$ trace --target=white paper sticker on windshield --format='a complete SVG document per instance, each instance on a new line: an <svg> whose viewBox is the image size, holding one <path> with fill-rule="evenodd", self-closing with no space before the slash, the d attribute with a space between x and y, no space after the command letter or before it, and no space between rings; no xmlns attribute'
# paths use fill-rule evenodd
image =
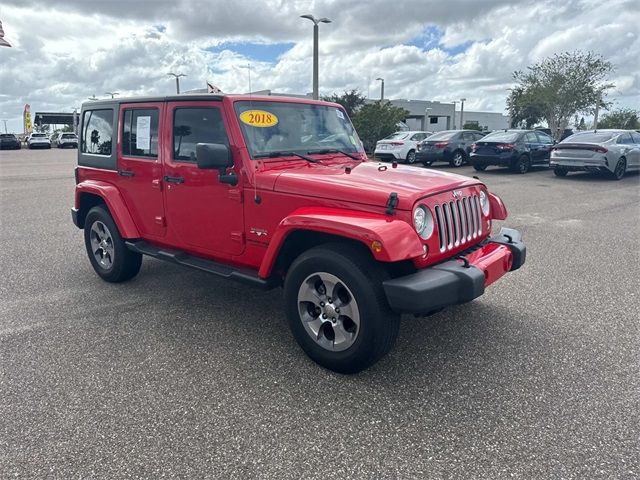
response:
<svg viewBox="0 0 640 480"><path fill-rule="evenodd" d="M136 149L145 150L150 150L150 128L151 116L137 116L136 131Z"/></svg>
<svg viewBox="0 0 640 480"><path fill-rule="evenodd" d="M344 115L341 110L337 109L336 108L336 113L339 118L343 120L345 119Z"/></svg>

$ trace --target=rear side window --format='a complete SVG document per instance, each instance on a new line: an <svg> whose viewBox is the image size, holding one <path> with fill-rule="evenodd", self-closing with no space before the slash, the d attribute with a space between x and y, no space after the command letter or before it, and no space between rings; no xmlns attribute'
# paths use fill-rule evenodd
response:
<svg viewBox="0 0 640 480"><path fill-rule="evenodd" d="M623 133L623 134L619 136L617 140L617 144L631 144L634 142L633 141L630 134L628 133Z"/></svg>
<svg viewBox="0 0 640 480"><path fill-rule="evenodd" d="M84 153L110 156L112 149L113 109L105 109L103 110L88 110L84 112L81 147L81 152Z"/></svg>
<svg viewBox="0 0 640 480"><path fill-rule="evenodd" d="M548 135L545 133L538 131L536 132L535 132L539 139L540 143L543 143L548 144L553 143L553 139Z"/></svg>
<svg viewBox="0 0 640 480"><path fill-rule="evenodd" d="M635 144L640 144L640 133L632 132L631 133L632 137Z"/></svg>
<svg viewBox="0 0 640 480"><path fill-rule="evenodd" d="M177 108L174 112L173 137L173 157L175 160L196 162L196 143L215 143L227 145L229 144L227 135L219 108Z"/></svg>
<svg viewBox="0 0 640 480"><path fill-rule="evenodd" d="M158 148L158 126L159 110L155 109L126 109L124 112L122 130L122 155L127 156L131 156L157 158Z"/></svg>
<svg viewBox="0 0 640 480"><path fill-rule="evenodd" d="M538 143L538 139L535 134L536 133L530 132L529 132L525 134L524 141L527 143Z"/></svg>

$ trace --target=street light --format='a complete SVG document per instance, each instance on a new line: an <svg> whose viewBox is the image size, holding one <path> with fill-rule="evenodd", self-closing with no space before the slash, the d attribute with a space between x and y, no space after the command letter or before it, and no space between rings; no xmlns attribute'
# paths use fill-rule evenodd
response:
<svg viewBox="0 0 640 480"><path fill-rule="evenodd" d="M453 130L456 130L455 119L455 112L456 104L459 102L456 100L451 102L453 103L453 115L453 117L452 115L453 121Z"/></svg>
<svg viewBox="0 0 640 480"><path fill-rule="evenodd" d="M177 74L170 72L166 75L174 76L176 81L176 90L177 94L180 94L180 89L179 78L182 77L186 77L187 75L181 73Z"/></svg>
<svg viewBox="0 0 640 480"><path fill-rule="evenodd" d="M105 94L110 95L112 99L117 95L119 95L119 92L105 92Z"/></svg>
<svg viewBox="0 0 640 480"><path fill-rule="evenodd" d="M381 101L384 100L384 79L382 78L376 78L377 81L381 81Z"/></svg>
<svg viewBox="0 0 640 480"><path fill-rule="evenodd" d="M7 130L7 120L2 120L4 123L5 134L8 133Z"/></svg>
<svg viewBox="0 0 640 480"><path fill-rule="evenodd" d="M98 96L97 98L95 95L94 93L92 97L88 97L88 99L93 101L98 100Z"/></svg>
<svg viewBox="0 0 640 480"><path fill-rule="evenodd" d="M313 15L308 14L306 15L302 15L301 18L305 18L310 20L314 23L313 56L313 99L317 100L319 98L318 85L318 23L332 23L329 19L324 17L317 20Z"/></svg>
<svg viewBox="0 0 640 480"><path fill-rule="evenodd" d="M464 111L464 103L466 100L466 98L461 98L460 100L461 104L460 123L460 129L463 129L464 125L463 117Z"/></svg>
<svg viewBox="0 0 640 480"><path fill-rule="evenodd" d="M429 107L426 107L425 110L425 125L423 128L424 131L427 131L428 126L430 118L429 116L429 112L433 109Z"/></svg>

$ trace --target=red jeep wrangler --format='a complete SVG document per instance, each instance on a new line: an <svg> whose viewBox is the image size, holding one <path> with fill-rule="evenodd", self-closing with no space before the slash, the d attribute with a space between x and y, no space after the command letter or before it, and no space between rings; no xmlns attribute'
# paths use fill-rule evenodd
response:
<svg viewBox="0 0 640 480"><path fill-rule="evenodd" d="M122 282L137 275L144 254L264 288L283 286L286 315L295 339L312 359L335 372L353 373L368 367L388 352L397 336L401 313L427 314L478 298L491 283L524 264L526 251L519 231L503 228L498 235L490 238L492 219L505 220L507 213L502 201L476 179L420 168L368 161L356 132L341 105L305 99L235 95L180 95L167 97L117 99L85 103L82 108L73 222L83 230L89 259L98 276L109 282Z"/></svg>

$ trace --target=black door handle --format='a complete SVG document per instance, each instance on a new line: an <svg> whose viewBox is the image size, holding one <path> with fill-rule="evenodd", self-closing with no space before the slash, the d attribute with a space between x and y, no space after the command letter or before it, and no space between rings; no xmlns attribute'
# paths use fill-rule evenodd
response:
<svg viewBox="0 0 640 480"><path fill-rule="evenodd" d="M182 177L164 176L164 181L168 182L169 183L181 184L184 183L184 178Z"/></svg>
<svg viewBox="0 0 640 480"><path fill-rule="evenodd" d="M125 177L132 177L136 174L132 171L126 170L118 170L118 175Z"/></svg>

